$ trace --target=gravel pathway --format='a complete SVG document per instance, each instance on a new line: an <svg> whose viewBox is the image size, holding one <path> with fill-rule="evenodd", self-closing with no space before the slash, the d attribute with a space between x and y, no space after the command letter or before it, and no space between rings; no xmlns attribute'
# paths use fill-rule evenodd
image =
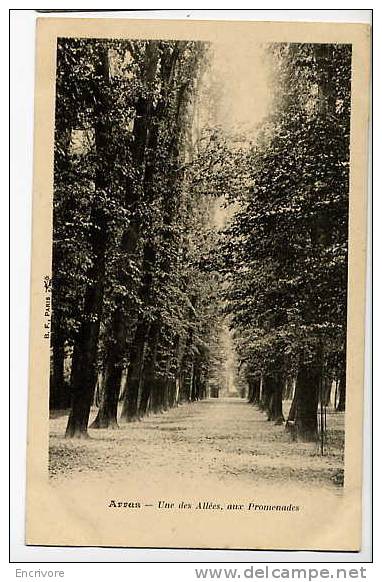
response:
<svg viewBox="0 0 382 582"><path fill-rule="evenodd" d="M105 483L146 483L149 475L150 486L179 482L179 486L190 489L208 481L212 487L214 483L232 486L250 489L254 483L279 486L281 482L286 486L322 487L341 490L343 471L343 454L341 444L343 437L343 415L336 416L333 444L322 458L317 444L292 442L282 426L277 426L267 421L265 415L243 399L212 399L179 406L162 414L152 415L139 422L121 425L119 430L89 430L90 440L65 440L64 435L67 417L64 413L50 420L50 467L51 484L61 484L70 480L101 480ZM90 419L97 413L94 408Z"/></svg>

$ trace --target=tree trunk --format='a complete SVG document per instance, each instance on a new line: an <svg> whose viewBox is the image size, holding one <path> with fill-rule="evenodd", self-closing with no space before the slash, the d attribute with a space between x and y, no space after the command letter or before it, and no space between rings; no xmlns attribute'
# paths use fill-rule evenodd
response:
<svg viewBox="0 0 382 582"><path fill-rule="evenodd" d="M276 424L282 424L284 421L282 406L283 380L281 375L277 374L269 379L270 384L271 398L268 407L268 420L275 421Z"/></svg>
<svg viewBox="0 0 382 582"><path fill-rule="evenodd" d="M295 382L295 378L292 376L288 376L285 383L285 388L284 399L287 400L293 399L294 394Z"/></svg>
<svg viewBox="0 0 382 582"><path fill-rule="evenodd" d="M163 412L166 408L166 390L165 386L166 380L162 375L160 376L157 375L155 379L156 404L155 411L158 413Z"/></svg>
<svg viewBox="0 0 382 582"><path fill-rule="evenodd" d="M87 426L96 383L97 371L96 365L99 331L104 289L105 257L106 237L101 229L101 234L97 231L96 235L100 240L93 248L97 247L98 260L94 262L90 277L94 282L92 286L87 289L84 305L83 319L74 349L73 359L72 390L71 412L69 418L66 431L66 437L74 437L81 438L87 436Z"/></svg>
<svg viewBox="0 0 382 582"><path fill-rule="evenodd" d="M145 349L149 330L149 325L145 320L138 323L134 337L133 343L131 348L129 368L128 368L126 392L121 415L121 419L131 422L138 419L138 408L140 396Z"/></svg>
<svg viewBox="0 0 382 582"><path fill-rule="evenodd" d="M317 413L319 394L319 390L321 378L320 368L317 366L302 365L299 370L296 387L296 401L295 424L296 436L300 439L306 441L316 441L318 433Z"/></svg>
<svg viewBox="0 0 382 582"><path fill-rule="evenodd" d="M71 389L72 395L71 410L66 431L66 437L76 437L81 438L87 436L87 426L96 383L97 371L96 366L100 321L102 313L104 286L106 241L105 228L105 219L102 209L95 207L92 213L92 221L98 228L94 229L93 234L92 246L95 257L88 277L92 282L88 287L86 291L82 321L75 345L73 356L73 368Z"/></svg>
<svg viewBox="0 0 382 582"><path fill-rule="evenodd" d="M253 396L253 383L251 379L249 379L247 380L248 386L248 403L252 404Z"/></svg>
<svg viewBox="0 0 382 582"><path fill-rule="evenodd" d="M52 374L50 380L50 388L49 405L50 409L58 409L67 408L70 404L70 397L69 390L65 387L64 371L65 353L64 340L60 330L57 325L54 330L54 335L52 343L53 353L53 357Z"/></svg>
<svg viewBox="0 0 382 582"><path fill-rule="evenodd" d="M294 388L294 392L292 401L288 416L285 427L285 428L295 439L295 432L296 434L295 427L296 414L297 406L297 391L295 386Z"/></svg>
<svg viewBox="0 0 382 582"><path fill-rule="evenodd" d="M122 379L123 367L123 359L125 355L127 331L126 330L125 321L123 317L119 317L120 313L117 309L113 314L112 327L114 332L107 345L107 351L105 359L105 379L102 391L98 414L90 428L118 428L117 418L119 397Z"/></svg>
<svg viewBox="0 0 382 582"><path fill-rule="evenodd" d="M191 398L190 398L192 402L196 400L197 398L197 383L198 371L198 367L196 363L193 367L192 371L191 388Z"/></svg>
<svg viewBox="0 0 382 582"><path fill-rule="evenodd" d="M336 410L339 411L345 411L346 405L346 372L344 371L341 375L339 381L339 397Z"/></svg>
<svg viewBox="0 0 382 582"><path fill-rule="evenodd" d="M256 376L256 377L252 379L252 395L251 404L258 404L260 401L260 399L261 377L260 376Z"/></svg>
<svg viewBox="0 0 382 582"><path fill-rule="evenodd" d="M96 419L92 423L90 428L110 428L114 429L118 428L117 416L120 385L121 385L122 369L117 366L107 366L106 369L104 385L101 392L99 408Z"/></svg>
<svg viewBox="0 0 382 582"><path fill-rule="evenodd" d="M265 411L263 412L268 412L270 405L272 394L271 385L272 387L272 381L270 376L268 375L264 375L263 377L262 390L261 401L260 399L259 406L260 410Z"/></svg>
<svg viewBox="0 0 382 582"><path fill-rule="evenodd" d="M186 381L186 401L191 402L192 400L193 389L194 375L194 361L192 360L188 375Z"/></svg>
<svg viewBox="0 0 382 582"><path fill-rule="evenodd" d="M331 392L332 382L332 378L330 377L325 376L322 380L322 392L321 397L322 401L322 405L326 407L330 405Z"/></svg>
<svg viewBox="0 0 382 582"><path fill-rule="evenodd" d="M182 363L181 379L180 398L180 402L188 402L190 399L190 386L192 375L191 366L187 363L185 358L183 358Z"/></svg>
<svg viewBox="0 0 382 582"><path fill-rule="evenodd" d="M177 335L174 342L175 349L174 350L174 364L172 372L173 372L175 387L174 385L175 395L174 406L178 406L180 401L181 389L181 381L182 377L181 370L181 366L184 350L184 344L183 346L179 335Z"/></svg>
<svg viewBox="0 0 382 582"><path fill-rule="evenodd" d="M137 325L132 343L126 385L125 397L122 410L121 419L130 421L138 419L138 409L140 396L145 353L148 338L150 330L150 324L146 318L146 314L143 313L142 318ZM139 294L141 303L147 308L150 304L150 299L152 290L153 272L153 268L155 264L155 258L156 254L155 249L149 240L144 247L144 255L142 265L142 269L143 273L141 286Z"/></svg>
<svg viewBox="0 0 382 582"><path fill-rule="evenodd" d="M150 398L152 397L156 382L155 383L157 357L160 334L160 325L158 320L151 325L149 335L148 333L147 348L142 375L142 383L141 396L139 404L139 415L140 417L144 416L147 412Z"/></svg>

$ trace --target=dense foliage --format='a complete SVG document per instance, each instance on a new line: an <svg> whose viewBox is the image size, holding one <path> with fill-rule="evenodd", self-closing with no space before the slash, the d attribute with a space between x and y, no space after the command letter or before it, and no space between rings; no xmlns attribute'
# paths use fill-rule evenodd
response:
<svg viewBox="0 0 382 582"><path fill-rule="evenodd" d="M273 66L274 94L271 112L253 136L230 130L213 121L214 95L205 88L210 49L205 43L186 41L138 41L86 39L59 39L57 49L56 114L54 185L53 308L51 407L71 407L66 436L86 436L91 406L95 402L99 409L93 428L116 427L121 419L130 421L182 402L207 397L224 383L229 323L235 340L235 381L241 392L246 381L250 403L259 403L277 423L283 421L282 400L286 385L298 378L289 423L294 423L302 437L311 438L317 433L316 406L333 379L341 380L340 406L344 406L345 380L351 46L278 44L268 47ZM218 208L225 216L221 230L216 218Z"/></svg>
<svg viewBox="0 0 382 582"><path fill-rule="evenodd" d="M347 258L348 221L351 47L329 45L277 45L272 47L273 58L277 66L277 92L272 114L263 124L255 147L249 152L247 162L251 169L252 186L239 197L240 208L224 236L227 311L231 314L233 325L236 329L238 350L249 378L258 383L262 374L264 382L263 398L267 400L267 384L273 396L266 404L275 419L282 417L281 404L283 385L288 376L297 376L296 401L290 420L296 421L302 433L316 433L317 400L323 396L325 380L341 378L344 391L346 336ZM259 388L255 400L260 400Z"/></svg>

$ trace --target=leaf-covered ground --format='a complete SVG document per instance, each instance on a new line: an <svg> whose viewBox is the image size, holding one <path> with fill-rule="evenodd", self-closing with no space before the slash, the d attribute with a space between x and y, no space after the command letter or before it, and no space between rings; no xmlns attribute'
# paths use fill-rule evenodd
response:
<svg viewBox="0 0 382 582"><path fill-rule="evenodd" d="M262 484L316 487L342 490L343 469L344 414L328 414L328 442L323 457L318 444L293 442L283 427L267 421L265 415L243 400L233 399L214 399L183 405L162 414L149 416L139 422L121 425L119 430L89 430L90 440L65 440L64 436L67 417L65 412L54 414L50 421L51 427L49 466L52 484L64 484L66 480L93 479L106 481L111 484L128 480L135 483L146 482L148 477L153 485L170 478L172 483L177 481L198 487L207 481L223 483L237 487L239 482L244 488ZM93 409L91 419L96 414Z"/></svg>

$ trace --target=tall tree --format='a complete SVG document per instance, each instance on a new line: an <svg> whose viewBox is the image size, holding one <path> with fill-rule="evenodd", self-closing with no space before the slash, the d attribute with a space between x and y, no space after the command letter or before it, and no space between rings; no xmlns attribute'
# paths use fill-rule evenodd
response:
<svg viewBox="0 0 382 582"><path fill-rule="evenodd" d="M109 121L110 107L106 88L109 81L109 56L107 47L100 43L94 50L94 85L93 89L94 105L94 136L96 161L95 168L94 185L95 189L92 204L90 218L90 244L92 256L92 265L88 273L88 284L86 288L83 307L82 319L76 340L73 356L71 386L72 395L71 410L66 431L66 437L86 437L91 404L93 399L96 377L96 364L99 334L103 305L103 300L105 280L105 265L107 242L107 218L105 204L110 186L110 171L112 163L110 152L109 138L111 129Z"/></svg>
<svg viewBox="0 0 382 582"><path fill-rule="evenodd" d="M107 330L105 365L106 378L102 392L99 412L91 428L117 427L117 410L123 369L126 356L128 337L132 319L137 308L137 298L133 291L139 284L131 269L137 254L143 220L142 205L150 201L147 193L150 169L147 160L150 154L149 150L155 150L158 120L154 120L155 114L154 105L157 89L157 72L159 57L159 43L155 41L148 41L145 48L144 57L140 56L140 65L137 72L143 78L136 98L132 137L129 145L130 153L130 167L126 173L125 209L129 217L129 222L122 235L120 245L120 258L116 278L112 312Z"/></svg>

